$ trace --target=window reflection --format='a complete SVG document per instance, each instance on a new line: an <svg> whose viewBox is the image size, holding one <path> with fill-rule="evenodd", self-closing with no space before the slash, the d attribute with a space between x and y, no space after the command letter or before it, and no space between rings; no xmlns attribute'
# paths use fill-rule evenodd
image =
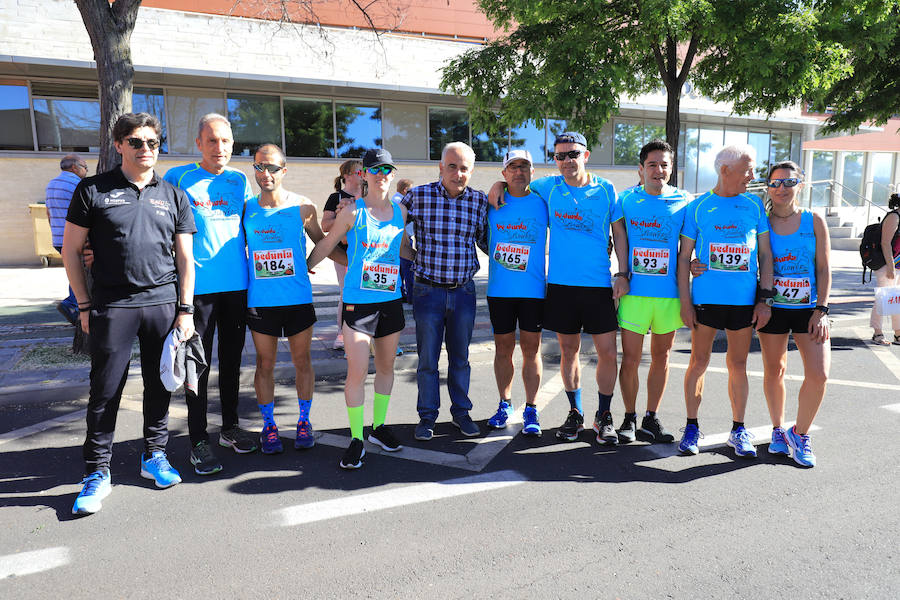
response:
<svg viewBox="0 0 900 600"><path fill-rule="evenodd" d="M99 130L100 122L98 101L76 100L35 99L33 103L39 150L73 152L99 152Z"/></svg>
<svg viewBox="0 0 900 600"><path fill-rule="evenodd" d="M724 132L723 128L701 128L699 131L698 148L698 156L697 187L698 191L704 192L712 189L716 184L718 180L718 174L715 167L715 157L719 151L723 148Z"/></svg>
<svg viewBox="0 0 900 600"><path fill-rule="evenodd" d="M440 160L443 147L447 144L456 141L469 143L469 128L467 111L463 109L430 107L429 112L429 159L434 160Z"/></svg>
<svg viewBox="0 0 900 600"><path fill-rule="evenodd" d="M209 113L217 113L225 115L227 110L223 93L202 91L184 90L170 91L166 95L168 112L169 126L168 144L170 152L181 154L199 154L195 141L197 137L197 128L201 117Z"/></svg>
<svg viewBox="0 0 900 600"><path fill-rule="evenodd" d="M335 103L335 116L337 139L337 157L356 158L361 157L367 149L382 147L381 109L380 105L359 103Z"/></svg>
<svg viewBox="0 0 900 600"><path fill-rule="evenodd" d="M28 90L26 86L12 85L0 85L0 133L0 150L34 150L34 146L28 100Z"/></svg>
<svg viewBox="0 0 900 600"><path fill-rule="evenodd" d="M146 112L156 117L160 120L162 128L160 153L168 153L168 138L165 105L165 101L162 89L146 88L134 88L132 100L132 108L133 112Z"/></svg>
<svg viewBox="0 0 900 600"><path fill-rule="evenodd" d="M388 149L394 158L399 160L406 159L421 160L424 154L427 126L427 111L425 106L414 104L384 102L383 107L383 117L384 147Z"/></svg>
<svg viewBox="0 0 900 600"><path fill-rule="evenodd" d="M813 157L812 174L811 176L812 182L822 181L825 182L830 181L833 177L833 168L834 156L832 152L818 151L813 151ZM830 197L830 188L828 183L813 184L811 194L811 200L812 206L828 206Z"/></svg>
<svg viewBox="0 0 900 600"><path fill-rule="evenodd" d="M546 161L545 147L546 143L546 139L545 128L539 126L532 121L527 122L515 128L511 129L510 136L510 149L523 149L528 150L535 162L539 164Z"/></svg>
<svg viewBox="0 0 900 600"><path fill-rule="evenodd" d="M562 133L568 131L568 125L566 120L556 119L547 119L546 122L547 131L546 138L546 147L545 152L541 153L544 156L547 163L555 164L553 157L555 148L554 146L555 138Z"/></svg>
<svg viewBox="0 0 900 600"><path fill-rule="evenodd" d="M748 137L748 143L756 150L756 171L757 177L766 177L769 168L770 146L770 136L768 132L749 132Z"/></svg>
<svg viewBox="0 0 900 600"><path fill-rule="evenodd" d="M878 204L886 204L890 194L890 186L892 179L894 157L894 153L873 153L869 155L872 162L872 178L873 182L872 201Z"/></svg>
<svg viewBox="0 0 900 600"><path fill-rule="evenodd" d="M485 132L472 135L472 147L475 152L477 161L494 162L502 162L505 154L509 146L509 138L508 133L504 132L492 135Z"/></svg>
<svg viewBox="0 0 900 600"><path fill-rule="evenodd" d="M229 94L227 102L228 110L228 117L231 122L234 139L233 154L248 156L259 146L264 143L275 143L281 146L281 111L279 98L275 96L268 96L244 94Z"/></svg>
<svg viewBox="0 0 900 600"><path fill-rule="evenodd" d="M864 152L844 152L842 198L853 206L861 204L861 197L863 193L863 176Z"/></svg>
<svg viewBox="0 0 900 600"><path fill-rule="evenodd" d="M335 157L332 105L331 100L323 100L292 98L283 98L286 152L288 156L299 157Z"/></svg>

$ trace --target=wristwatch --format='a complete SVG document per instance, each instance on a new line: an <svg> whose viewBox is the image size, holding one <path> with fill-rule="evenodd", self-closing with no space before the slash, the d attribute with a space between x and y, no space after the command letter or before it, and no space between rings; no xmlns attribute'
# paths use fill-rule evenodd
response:
<svg viewBox="0 0 900 600"><path fill-rule="evenodd" d="M816 305L813 310L817 310L821 312L825 315L828 315L830 310L828 306L822 305Z"/></svg>
<svg viewBox="0 0 900 600"><path fill-rule="evenodd" d="M614 278L622 277L626 279L628 281L630 281L632 275L628 272L618 272L614 274Z"/></svg>
<svg viewBox="0 0 900 600"><path fill-rule="evenodd" d="M192 314L194 313L194 307L192 304L178 303L177 306L177 313L181 313Z"/></svg>
<svg viewBox="0 0 900 600"><path fill-rule="evenodd" d="M760 298L760 301L770 307L774 306L774 298L772 297L767 297L765 298Z"/></svg>

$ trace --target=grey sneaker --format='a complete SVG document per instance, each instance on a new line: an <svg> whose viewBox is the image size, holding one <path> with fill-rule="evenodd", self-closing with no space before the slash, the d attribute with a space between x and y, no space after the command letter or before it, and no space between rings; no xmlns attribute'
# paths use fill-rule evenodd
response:
<svg viewBox="0 0 900 600"><path fill-rule="evenodd" d="M454 418L451 423L458 428L464 436L473 437L480 435L481 433L479 426L474 422L468 414L464 414Z"/></svg>
<svg viewBox="0 0 900 600"><path fill-rule="evenodd" d="M593 426L593 430L597 433L596 442L602 445L617 445L619 441L619 437L615 429L613 422L613 418L610 412L605 412L601 415L598 410L595 415L595 420Z"/></svg>
<svg viewBox="0 0 900 600"><path fill-rule="evenodd" d="M190 460L197 475L210 475L222 470L222 464L218 461L209 444L207 441L200 441L191 449Z"/></svg>
<svg viewBox="0 0 900 600"><path fill-rule="evenodd" d="M252 453L258 448L257 434L244 430L237 426L221 431L219 437L219 445L223 447L231 447L237 454Z"/></svg>

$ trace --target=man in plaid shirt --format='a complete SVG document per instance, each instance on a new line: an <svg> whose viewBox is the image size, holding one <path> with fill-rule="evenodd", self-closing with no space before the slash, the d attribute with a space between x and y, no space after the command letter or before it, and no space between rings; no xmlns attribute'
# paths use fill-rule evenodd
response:
<svg viewBox="0 0 900 600"><path fill-rule="evenodd" d="M484 238L487 221L487 196L468 187L475 159L474 150L464 143L454 142L444 147L439 167L440 181L412 188L400 201L408 209L408 218L413 223L417 250L414 266L413 312L416 323L417 348L419 359L417 371L419 423L415 430L415 439L424 441L431 440L440 405L438 362L442 340L446 343L448 358L448 386L451 402L452 423L466 436L478 436L481 430L469 415L472 405L468 392L470 377L468 354L475 318L475 286L472 278L479 268L475 242Z"/></svg>

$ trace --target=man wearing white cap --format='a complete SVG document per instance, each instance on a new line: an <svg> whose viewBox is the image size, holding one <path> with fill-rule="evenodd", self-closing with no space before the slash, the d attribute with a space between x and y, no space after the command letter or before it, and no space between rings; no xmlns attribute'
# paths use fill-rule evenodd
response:
<svg viewBox="0 0 900 600"><path fill-rule="evenodd" d="M522 375L526 399L523 435L540 436L541 432L535 400L540 384L542 369L540 350L546 280L545 273L545 252L548 223L547 203L528 189L533 173L532 158L528 150L513 150L506 153L502 173L506 183L504 202L499 208L489 208L488 215L487 247L490 260L487 298L495 343L494 371L500 397L498 411L488 420L488 426L495 429L504 428L513 411L511 389L514 372L513 353L515 348L517 322L519 331L519 344L522 354Z"/></svg>

